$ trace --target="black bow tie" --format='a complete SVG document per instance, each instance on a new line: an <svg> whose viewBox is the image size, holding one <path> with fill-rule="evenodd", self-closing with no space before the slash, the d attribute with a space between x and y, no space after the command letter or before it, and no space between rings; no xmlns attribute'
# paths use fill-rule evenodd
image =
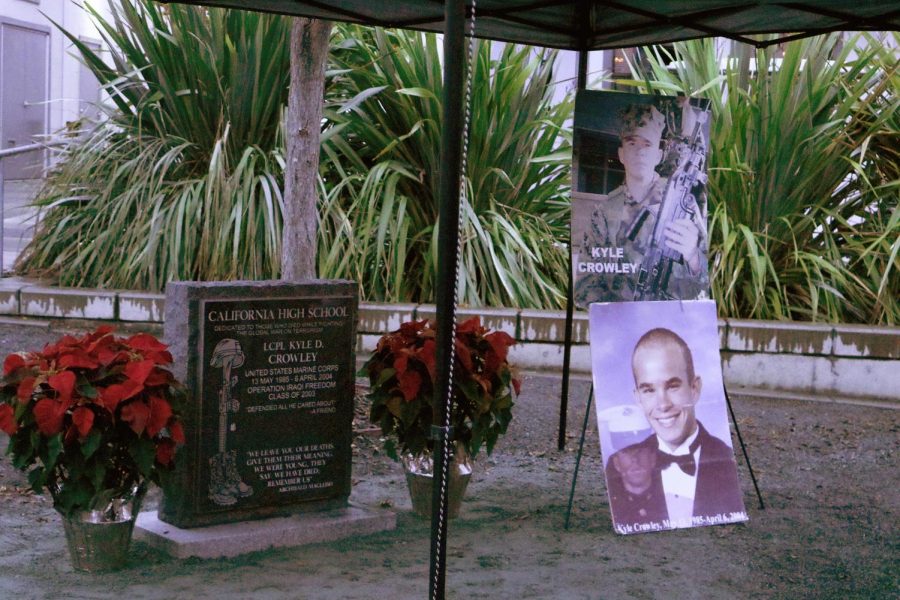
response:
<svg viewBox="0 0 900 600"><path fill-rule="evenodd" d="M673 464L677 464L680 469L687 475L694 476L697 470L697 466L694 455L699 446L699 439L695 439L689 448L689 453L682 455L672 455L658 448L657 457L657 466L662 470Z"/></svg>

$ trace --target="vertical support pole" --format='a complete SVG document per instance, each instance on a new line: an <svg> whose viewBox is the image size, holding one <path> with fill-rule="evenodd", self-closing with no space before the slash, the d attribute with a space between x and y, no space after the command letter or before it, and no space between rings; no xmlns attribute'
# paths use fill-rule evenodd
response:
<svg viewBox="0 0 900 600"><path fill-rule="evenodd" d="M461 173L463 118L463 99L467 64L464 45L465 5L464 0L445 0L443 108L439 202L438 265L436 299L437 345L436 350L436 381L433 406L433 421L438 433L434 446L432 508L431 556L429 586L429 597L433 600L443 600L445 589L448 500L446 474L449 462L448 433L451 420L449 399L451 383L458 269L459 201Z"/></svg>
<svg viewBox="0 0 900 600"><path fill-rule="evenodd" d="M573 334L574 300L574 286L572 266L572 240L570 232L569 249L566 316L561 397L560 402L560 413L558 437L558 451L564 451L565 442L569 389L569 382L572 338ZM587 50L583 49L578 52L578 63L577 90L586 89L589 55Z"/></svg>

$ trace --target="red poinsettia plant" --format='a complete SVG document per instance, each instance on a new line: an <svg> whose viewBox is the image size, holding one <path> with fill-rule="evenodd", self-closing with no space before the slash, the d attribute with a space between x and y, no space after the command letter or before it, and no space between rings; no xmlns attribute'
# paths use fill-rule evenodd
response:
<svg viewBox="0 0 900 600"><path fill-rule="evenodd" d="M56 509L68 517L79 510L103 510L110 500L146 486L147 480L159 484L161 473L174 466L175 446L184 442L184 433L175 406L183 395L182 387L165 367L173 361L167 347L152 335L141 333L125 338L114 336L111 327L104 326L80 338L67 335L40 351L10 354L5 358L0 396L0 429L10 437L7 453L11 455L14 466L26 472L33 490L40 494L45 488L50 492Z"/></svg>
<svg viewBox="0 0 900 600"><path fill-rule="evenodd" d="M361 371L370 378L370 420L379 425L387 438L386 449L393 458L398 459L398 450L405 455L422 456L433 450L433 441L429 439L433 416L433 399L436 365L436 333L434 320L404 322L398 330L380 338L375 351ZM456 440L465 446L470 456L475 457L483 445L490 455L500 434L505 433L511 420L514 397L519 394L521 383L507 359L509 348L515 343L512 337L501 331L491 332L481 324L477 316L458 324L454 342L455 353L452 390L455 407L451 418Z"/></svg>

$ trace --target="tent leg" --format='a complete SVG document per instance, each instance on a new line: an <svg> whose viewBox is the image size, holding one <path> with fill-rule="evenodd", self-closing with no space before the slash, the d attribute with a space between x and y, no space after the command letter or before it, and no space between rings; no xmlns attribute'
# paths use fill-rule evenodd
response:
<svg viewBox="0 0 900 600"><path fill-rule="evenodd" d="M569 388L571 351L573 333L574 289L572 265L572 242L570 234L569 247L568 251L570 267L568 271L566 315L562 380L560 403L560 411L558 435L558 450L563 452L565 445ZM587 51L583 50L578 53L578 70L577 89L582 90L586 88L587 73L589 57Z"/></svg>
<svg viewBox="0 0 900 600"><path fill-rule="evenodd" d="M443 106L439 198L438 268L436 294L436 379L433 407L434 467L433 471L431 541L429 580L429 597L434 600L442 600L445 596L446 552L448 531L447 514L449 502L446 475L449 465L448 440L450 436L451 412L451 391L458 269L459 239L459 197L461 181L464 113L463 100L467 62L465 58L465 38L466 8L463 0L446 0L445 6Z"/></svg>
<svg viewBox="0 0 900 600"><path fill-rule="evenodd" d="M570 366L571 349L573 333L573 314L574 310L573 293L573 285L571 269L569 269L566 318L565 327L564 350L562 373L562 383L560 403L558 437L558 450L563 452L565 445L569 392ZM572 260L571 243L570 241L569 256L569 265Z"/></svg>

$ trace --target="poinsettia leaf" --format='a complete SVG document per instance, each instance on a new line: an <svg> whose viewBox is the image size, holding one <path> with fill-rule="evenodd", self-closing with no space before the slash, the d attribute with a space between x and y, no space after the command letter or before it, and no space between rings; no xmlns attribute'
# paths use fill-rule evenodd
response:
<svg viewBox="0 0 900 600"><path fill-rule="evenodd" d="M155 366L154 360L131 361L124 367L124 373L128 379L138 384L143 385L149 375Z"/></svg>
<svg viewBox="0 0 900 600"><path fill-rule="evenodd" d="M149 475L152 471L155 458L155 445L152 441L145 438L137 438L130 443L128 450L130 455L138 467L139 471L145 476Z"/></svg>
<svg viewBox="0 0 900 600"><path fill-rule="evenodd" d="M51 388L57 391L59 399L63 401L66 401L70 399L75 385L76 379L75 373L71 371L62 371L49 377L48 382Z"/></svg>
<svg viewBox="0 0 900 600"><path fill-rule="evenodd" d="M485 442L485 450L488 455L492 453L495 445L499 437L499 432L495 430L489 430L486 437Z"/></svg>
<svg viewBox="0 0 900 600"><path fill-rule="evenodd" d="M175 454L175 444L173 440L169 439L163 439L156 445L155 460L160 464L166 466L170 466L173 462Z"/></svg>
<svg viewBox="0 0 900 600"><path fill-rule="evenodd" d="M43 493L43 489L46 482L46 472L44 468L40 466L37 466L29 471L27 475L30 487L35 493L39 494Z"/></svg>
<svg viewBox="0 0 900 600"><path fill-rule="evenodd" d="M166 350L159 351L148 351L143 354L148 359L152 361L157 365L167 365L173 363L173 358L170 352Z"/></svg>
<svg viewBox="0 0 900 600"><path fill-rule="evenodd" d="M455 350L458 361L461 367L460 374L466 374L472 372L473 369L472 354L468 346L465 345L461 340L457 339L455 342Z"/></svg>
<svg viewBox="0 0 900 600"><path fill-rule="evenodd" d="M79 396L93 400L98 397L98 390L84 378L80 377L76 386L76 390Z"/></svg>
<svg viewBox="0 0 900 600"><path fill-rule="evenodd" d="M15 418L15 412L12 406L4 402L0 402L0 431L4 432L8 435L14 435L18 428L18 424Z"/></svg>
<svg viewBox="0 0 900 600"><path fill-rule="evenodd" d="M23 470L29 465L34 462L34 458L35 446L31 443L30 436L20 435L15 436L10 439L10 443L7 449L7 453L12 455L12 464L16 469Z"/></svg>
<svg viewBox="0 0 900 600"><path fill-rule="evenodd" d="M372 385L373 388L378 388L382 386L394 376L397 372L392 368L386 368L382 370L377 379Z"/></svg>
<svg viewBox="0 0 900 600"><path fill-rule="evenodd" d="M383 410L379 421L378 422L382 430L385 435L391 435L394 433L397 426L397 420L390 412Z"/></svg>
<svg viewBox="0 0 900 600"><path fill-rule="evenodd" d="M476 332L481 328L480 321L480 317L474 316L459 324L457 328L457 334L463 334L467 333Z"/></svg>
<svg viewBox="0 0 900 600"><path fill-rule="evenodd" d="M405 352L400 352L395 357L393 364L395 370L399 377L403 376L407 369L409 359L409 355Z"/></svg>
<svg viewBox="0 0 900 600"><path fill-rule="evenodd" d="M130 380L126 380L123 384L113 384L104 389L100 390L100 401L110 412L114 412L119 403L134 396L143 390L143 386Z"/></svg>
<svg viewBox="0 0 900 600"><path fill-rule="evenodd" d="M436 344L434 340L426 340L422 347L418 352L418 357L425 365L431 380L434 381L436 374L436 360L435 356L436 352Z"/></svg>
<svg viewBox="0 0 900 600"><path fill-rule="evenodd" d="M408 321L401 324L398 332L405 336L415 337L420 330L424 329L427 325L428 321L423 319L419 321Z"/></svg>
<svg viewBox="0 0 900 600"><path fill-rule="evenodd" d="M493 404L493 409L498 410L507 409L513 406L513 399L511 394L507 394L495 400Z"/></svg>
<svg viewBox="0 0 900 600"><path fill-rule="evenodd" d="M54 506L58 511L67 516L79 510L84 510L88 508L94 491L89 481L86 478L81 477L77 478L73 478L63 487L59 493L54 496Z"/></svg>
<svg viewBox="0 0 900 600"><path fill-rule="evenodd" d="M152 387L168 385L174 382L174 377L170 372L165 369L155 366L154 368L144 382L145 387Z"/></svg>
<svg viewBox="0 0 900 600"><path fill-rule="evenodd" d="M88 343L92 346L98 343L109 334L115 332L115 327L111 325L101 325L94 331L88 334L84 338L84 342Z"/></svg>
<svg viewBox="0 0 900 600"><path fill-rule="evenodd" d="M497 421L497 428L500 433L505 433L512 419L512 415L511 408L505 408L499 411L496 415Z"/></svg>
<svg viewBox="0 0 900 600"><path fill-rule="evenodd" d="M19 384L17 388L17 396L19 400L24 402L30 399L34 389L36 380L35 377L25 377Z"/></svg>
<svg viewBox="0 0 900 600"><path fill-rule="evenodd" d="M415 425L419 417L419 402L404 402L401 407L399 419L401 421L404 428L409 428Z"/></svg>
<svg viewBox="0 0 900 600"><path fill-rule="evenodd" d="M169 435L173 441L177 444L184 444L186 440L181 421L175 421L168 424Z"/></svg>
<svg viewBox="0 0 900 600"><path fill-rule="evenodd" d="M127 423L135 433L139 435L143 433L150 417L150 409L148 405L141 400L137 399L130 402L122 407L120 414L121 420Z"/></svg>
<svg viewBox="0 0 900 600"><path fill-rule="evenodd" d="M95 359L91 357L82 349L77 348L63 354L58 361L58 366L62 368L77 368L92 369L100 365Z"/></svg>
<svg viewBox="0 0 900 600"><path fill-rule="evenodd" d="M415 455L421 455L429 446L429 441L421 429L416 427L411 429L406 436L405 445L406 451Z"/></svg>
<svg viewBox="0 0 900 600"><path fill-rule="evenodd" d="M92 461L87 466L84 474L90 482L93 489L91 496L92 498L97 491L102 490L106 487L105 482L108 472L107 466L98 461Z"/></svg>
<svg viewBox="0 0 900 600"><path fill-rule="evenodd" d="M385 401L383 405L391 414L400 419L403 402L400 397L392 396Z"/></svg>
<svg viewBox="0 0 900 600"><path fill-rule="evenodd" d="M483 440L483 433L480 428L472 431L471 439L467 445L470 455L475 456L478 452L482 444Z"/></svg>
<svg viewBox="0 0 900 600"><path fill-rule="evenodd" d="M58 459L63 450L63 435L60 433L49 438L46 447L46 453L42 453L42 459L45 469L49 472L55 467Z"/></svg>
<svg viewBox="0 0 900 600"><path fill-rule="evenodd" d="M61 430L66 408L64 404L56 400L48 398L43 398L36 403L33 409L36 422L41 433L48 436L54 435Z"/></svg>
<svg viewBox="0 0 900 600"><path fill-rule="evenodd" d="M387 455L392 459L396 461L399 460L396 441L392 438L390 438L385 441L384 445L384 449Z"/></svg>
<svg viewBox="0 0 900 600"><path fill-rule="evenodd" d="M79 406L72 412L72 423L77 429L79 437L84 438L90 432L94 422L94 412L90 409L84 406Z"/></svg>
<svg viewBox="0 0 900 600"><path fill-rule="evenodd" d="M170 404L163 398L152 396L149 402L149 408L150 412L146 427L149 436L154 437L165 427L173 413Z"/></svg>
<svg viewBox="0 0 900 600"><path fill-rule="evenodd" d="M16 369L25 366L25 359L19 354L14 353L9 355L4 359L3 373L6 377Z"/></svg>
<svg viewBox="0 0 900 600"><path fill-rule="evenodd" d="M29 439L31 446L34 450L35 453L37 453L42 444L44 438L42 436L40 432L36 429L32 429L30 433Z"/></svg>
<svg viewBox="0 0 900 600"><path fill-rule="evenodd" d="M402 394L405 401L409 402L416 398L421 387L422 379L418 372L412 370L408 370L401 373L398 378L398 386Z"/></svg>
<svg viewBox="0 0 900 600"><path fill-rule="evenodd" d="M476 406L479 406L482 395L481 389L474 379L460 379L455 381L455 387L471 402Z"/></svg>
<svg viewBox="0 0 900 600"><path fill-rule="evenodd" d="M491 347L501 360L504 361L507 359L508 351L509 347L516 344L514 338L502 331L495 331L485 336L485 340L489 343Z"/></svg>
<svg viewBox="0 0 900 600"><path fill-rule="evenodd" d="M88 459L94 454L101 444L102 436L99 431L94 431L81 443L81 451L83 456Z"/></svg>
<svg viewBox="0 0 900 600"><path fill-rule="evenodd" d="M165 351L168 347L152 335L144 333L139 333L125 340L125 344L135 350L154 351Z"/></svg>
<svg viewBox="0 0 900 600"><path fill-rule="evenodd" d="M97 354L98 358L101 364L109 366L118 362L125 362L129 360L130 356L128 352L116 348L106 347L98 349Z"/></svg>

